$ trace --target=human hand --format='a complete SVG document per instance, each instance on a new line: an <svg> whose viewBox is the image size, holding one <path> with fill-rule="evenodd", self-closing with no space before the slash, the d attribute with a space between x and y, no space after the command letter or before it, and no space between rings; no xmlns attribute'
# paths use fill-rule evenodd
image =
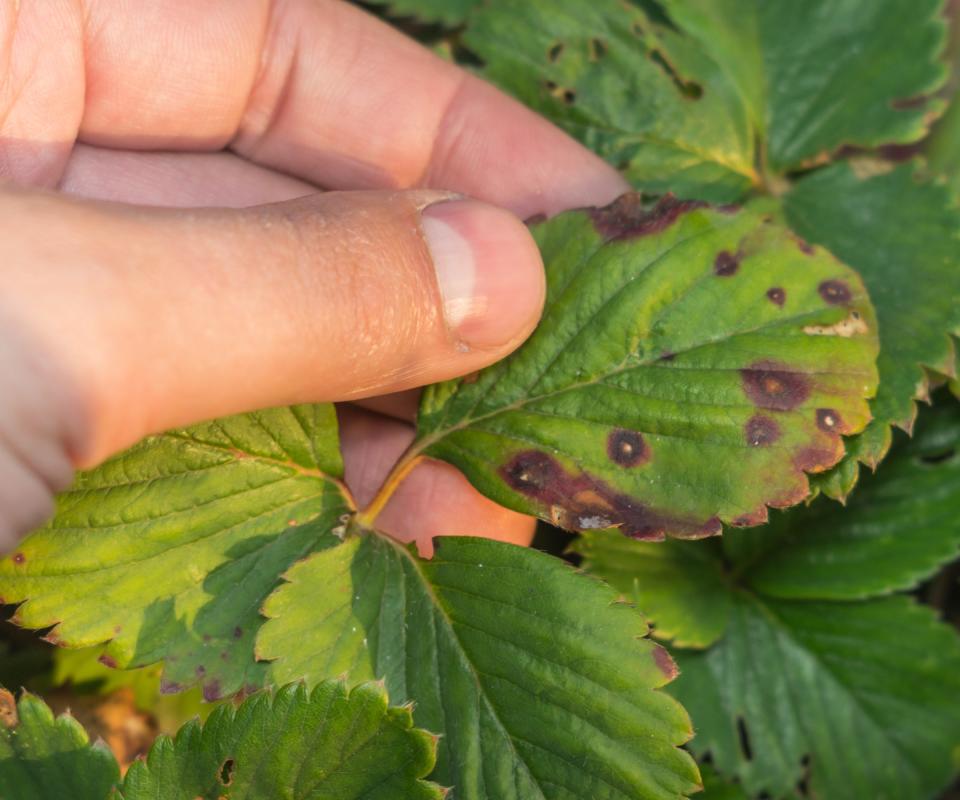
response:
<svg viewBox="0 0 960 800"><path fill-rule="evenodd" d="M609 201L626 187L615 171L532 112L359 10L338 0L49 0L0 6L0 174L10 181L0 198L0 553L50 513L52 494L69 483L74 468L90 466L151 432L250 409L301 402L362 400L364 407L340 407L347 483L363 504L412 437L413 387L468 373L502 358L523 341L536 324L543 298L542 264L520 218ZM385 508L378 524L401 539L467 533L524 542L532 535L532 521L488 502L449 466L427 461L415 470ZM462 193L477 200L461 200L420 186Z"/></svg>

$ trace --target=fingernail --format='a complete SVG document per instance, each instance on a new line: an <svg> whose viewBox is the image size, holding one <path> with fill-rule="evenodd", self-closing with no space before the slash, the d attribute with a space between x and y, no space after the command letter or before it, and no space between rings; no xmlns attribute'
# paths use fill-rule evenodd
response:
<svg viewBox="0 0 960 800"><path fill-rule="evenodd" d="M501 347L525 339L536 325L543 305L545 283L541 256L527 228L509 212L474 200L460 199L432 204L422 212L422 227L433 262L447 327L458 344L479 348Z"/></svg>

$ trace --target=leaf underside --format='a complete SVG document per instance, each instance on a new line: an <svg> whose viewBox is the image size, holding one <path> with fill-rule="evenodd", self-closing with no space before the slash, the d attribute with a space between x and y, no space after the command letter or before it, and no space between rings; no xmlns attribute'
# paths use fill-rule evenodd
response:
<svg viewBox="0 0 960 800"><path fill-rule="evenodd" d="M721 521L751 526L766 520L766 506L789 506L808 495L807 472L823 471L843 456L842 435L861 431L869 418L867 400L876 389L876 326L872 309L858 276L823 250L810 247L759 210L713 209L667 197L650 209L630 193L604 209L569 212L532 227L547 268L548 292L542 322L528 341L510 357L471 377L427 388L421 405L416 448L457 466L479 490L500 504L574 530L616 526L632 538L699 537L719 533Z"/></svg>
<svg viewBox="0 0 960 800"><path fill-rule="evenodd" d="M678 798L695 790L698 780L695 765L678 746L690 736L689 720L679 706L657 689L675 676L673 665L666 652L644 638L647 626L632 608L615 602L615 593L603 584L578 574L556 559L531 550L488 540L453 537L439 540L433 560L421 560L406 549L375 534L365 534L296 565L263 608L269 618L258 638L258 655L271 661L274 678L303 677L309 684L329 674L347 674L352 681L382 676L393 702L413 701L415 724L441 734L434 781L455 787L456 797L493 800Z"/></svg>
<svg viewBox="0 0 960 800"><path fill-rule="evenodd" d="M708 650L674 650L683 675L671 690L691 712L698 732L690 746L699 757L708 754L722 773L738 777L751 793L766 791L776 798L791 790L806 772L813 795L834 799L931 797L952 775L952 751L960 742L960 711L956 704L960 645L953 631L906 597L883 595L913 587L941 565L955 558L960 547L960 407L949 402L921 414L913 440L903 434L875 476L866 476L845 510L825 499L780 515L768 526L751 531L727 531L721 541L705 543L670 542L658 545L630 542L605 531L588 534L576 549L585 555L584 566L632 597L653 621L655 634L684 646Z"/></svg>
<svg viewBox="0 0 960 800"><path fill-rule="evenodd" d="M253 660L253 641L262 620L258 609L288 566L311 552L340 542L331 532L349 509L338 481L342 471L333 406L304 406L243 415L153 437L80 477L72 489L59 497L56 518L47 526L24 540L16 551L0 561L0 590L6 603L22 603L13 620L27 628L54 627L46 638L64 646L80 647L109 642L102 659L109 666L136 667L165 659L163 691L173 691L200 682L207 700L262 686L266 668Z"/></svg>

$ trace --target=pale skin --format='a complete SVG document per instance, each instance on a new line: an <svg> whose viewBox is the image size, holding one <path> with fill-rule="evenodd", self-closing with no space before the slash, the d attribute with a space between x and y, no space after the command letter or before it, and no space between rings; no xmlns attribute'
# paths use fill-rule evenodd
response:
<svg viewBox="0 0 960 800"><path fill-rule="evenodd" d="M347 482L363 507L413 436L416 387L476 371L515 350L535 327L543 303L544 281L540 256L521 219L610 201L627 187L614 170L537 115L363 12L338 0L13 0L0 4L0 475L0 555L51 514L53 494L69 485L75 470L90 467L153 432L238 412L300 402L353 401L339 407ZM485 500L450 466L424 460L414 469L378 515L377 526L404 540L459 533L529 543L533 521Z"/></svg>

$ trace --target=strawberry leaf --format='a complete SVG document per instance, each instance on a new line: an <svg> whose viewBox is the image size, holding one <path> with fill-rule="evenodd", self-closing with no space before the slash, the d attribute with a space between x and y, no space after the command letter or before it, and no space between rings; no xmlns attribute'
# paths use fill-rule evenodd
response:
<svg viewBox="0 0 960 800"><path fill-rule="evenodd" d="M725 71L696 42L665 27L655 26L640 8L615 0L584 3L580 0L529 0L521 4L500 0L490 0L472 15L464 41L485 63L484 75L569 131L596 152L622 168L636 186L656 194L669 190L681 196L720 202L734 201L760 180L755 170L754 139L747 110Z"/></svg>
<svg viewBox="0 0 960 800"><path fill-rule="evenodd" d="M929 381L924 366L949 376L956 375L956 357L951 333L960 330L960 210L944 187L915 180L912 165L903 165L888 173L861 181L847 165L838 165L816 173L798 183L783 201L786 215L793 228L810 241L825 246L860 273L875 306L880 330L880 387L870 407L875 420L851 447L850 458L874 467L889 447L891 424L910 431L916 412L915 399L928 397ZM855 460L821 479L817 486L833 497L845 497L857 478Z"/></svg>
<svg viewBox="0 0 960 800"><path fill-rule="evenodd" d="M789 506L808 495L807 471L822 471L843 456L842 435L862 430L868 419L866 399L875 391L876 327L872 309L857 275L823 250L810 248L760 210L711 209L667 197L648 210L637 195L625 195L607 208L566 213L532 228L547 264L548 294L543 319L532 337L510 357L470 378L429 387L422 402L414 451L457 465L479 490L503 505L575 530L616 526L633 538L696 537L719 533L721 521L751 526L766 520L766 505Z"/></svg>
<svg viewBox="0 0 960 800"><path fill-rule="evenodd" d="M328 680L309 692L301 685L290 685L273 693L258 693L236 708L226 704L217 708L203 726L195 721L187 724L173 739L163 736L156 741L145 761L134 762L126 776L119 800L192 800L196 798L265 798L363 800L441 800L443 792L435 785L423 780L435 763L436 737L414 728L409 708L390 708L383 688L369 683L348 691L344 684Z"/></svg>
<svg viewBox="0 0 960 800"><path fill-rule="evenodd" d="M46 638L66 646L80 647L109 642L102 659L109 666L136 667L165 659L164 690L171 691L200 682L207 700L263 684L264 667L253 661L253 640L262 621L258 608L286 568L309 553L340 541L331 533L349 507L339 480L343 473L332 406L304 406L243 415L153 437L79 478L74 488L59 498L56 518L0 562L0 584L5 602L21 603L14 621L29 628L55 626Z"/></svg>
<svg viewBox="0 0 960 800"><path fill-rule="evenodd" d="M673 691L696 719L697 736L690 745L699 756L708 753L719 770L737 776L750 793L765 791L777 797L793 788L803 776L802 759L809 757L809 785L812 796L843 800L932 797L950 780L954 769L953 758L960 740L960 642L952 628L937 621L933 612L902 595L849 603L779 600L737 593L726 635L710 650L676 652L682 673Z"/></svg>
<svg viewBox="0 0 960 800"><path fill-rule="evenodd" d="M675 676L672 662L664 650L644 639L646 625L631 607L615 603L615 594L602 583L578 574L560 561L535 551L488 540L454 537L439 540L433 560L422 560L391 540L367 532L295 565L263 608L269 619L258 637L258 655L271 661L275 680L303 676L310 684L330 674L347 673L352 681L382 676L393 701L413 701L415 723L441 735L434 781L455 787L458 796L494 800L585 798L615 800L682 797L695 790L699 778L691 758L677 747L692 734L683 709L657 690Z"/></svg>
<svg viewBox="0 0 960 800"><path fill-rule="evenodd" d="M729 616L731 600L728 581L720 555L718 541L692 543L672 541L661 543L638 543L609 531L588 531L574 541L569 550L582 556L585 569L603 579L635 603L654 624L652 634L658 638L671 641L675 646L701 648L709 646L722 636Z"/></svg>
<svg viewBox="0 0 960 800"><path fill-rule="evenodd" d="M55 718L52 712L38 697L24 692L18 701L6 689L0 689L0 800L51 800L68 797L72 800L106 800L120 778L119 767L110 750L101 742L91 745L81 725L68 714Z"/></svg>
<svg viewBox="0 0 960 800"><path fill-rule="evenodd" d="M953 631L905 597L884 595L912 587L956 555L960 544L960 486L956 477L960 464L960 407L950 402L921 415L913 441L903 434L877 474L865 479L845 510L826 500L782 514L764 530L726 532L721 542L670 542L658 545L630 542L608 531L588 533L576 548L585 555L585 567L634 597L654 622L653 634L705 650L674 650L682 675L672 691L690 711L698 733L691 747L699 758L708 754L720 772L739 778L750 794L765 791L778 798L797 784L809 757L809 783L813 796L835 798L929 797L951 777L951 753L960 743L960 712L954 700L960 687L960 642Z"/></svg>
<svg viewBox="0 0 960 800"><path fill-rule="evenodd" d="M663 0L672 25L654 24L637 6L615 0L534 0L519 5L508 0L490 0L472 15L464 41L484 62L485 75L563 127L620 168L639 188L717 202L734 200L751 189L776 188L788 171L833 157L843 146L869 147L918 141L944 105L931 97L943 85L948 72L940 60L947 30L941 14L942 0L814 0L794 3L757 0Z"/></svg>
<svg viewBox="0 0 960 800"><path fill-rule="evenodd" d="M662 0L673 22L696 39L733 80L763 145L763 157L769 170L777 174L832 155L842 146L873 147L914 142L926 134L930 119L943 108L932 96L947 80L947 69L940 60L946 41L946 27L942 13L944 0L806 0L802 2L767 2L763 0Z"/></svg>

